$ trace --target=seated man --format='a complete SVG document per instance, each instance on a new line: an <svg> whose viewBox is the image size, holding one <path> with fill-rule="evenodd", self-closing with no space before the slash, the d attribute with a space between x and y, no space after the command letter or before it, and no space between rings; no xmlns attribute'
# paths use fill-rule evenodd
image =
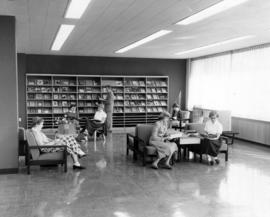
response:
<svg viewBox="0 0 270 217"><path fill-rule="evenodd" d="M96 130L97 130L103 127L107 117L107 115L104 111L104 104L100 103L102 104L98 104L98 108L95 114L93 119L86 119L86 126L81 130L81 134L82 133L87 129L90 136L92 136Z"/></svg>

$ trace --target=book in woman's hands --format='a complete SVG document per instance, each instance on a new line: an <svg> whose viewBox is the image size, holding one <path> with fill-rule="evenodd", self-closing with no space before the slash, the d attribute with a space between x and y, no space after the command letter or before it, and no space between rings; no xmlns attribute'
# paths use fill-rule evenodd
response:
<svg viewBox="0 0 270 217"><path fill-rule="evenodd" d="M202 133L203 134L199 134L204 138L209 139L213 139L211 140L216 139L217 139L217 135L212 134Z"/></svg>

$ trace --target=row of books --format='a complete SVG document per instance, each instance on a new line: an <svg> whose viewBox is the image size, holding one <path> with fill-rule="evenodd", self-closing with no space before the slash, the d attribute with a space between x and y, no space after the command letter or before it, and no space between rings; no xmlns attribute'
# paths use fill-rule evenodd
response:
<svg viewBox="0 0 270 217"><path fill-rule="evenodd" d="M27 92L38 92L45 93L52 92L52 88L50 87L27 87Z"/></svg>
<svg viewBox="0 0 270 217"><path fill-rule="evenodd" d="M76 95L74 94L53 94L53 99L56 100L76 100Z"/></svg>
<svg viewBox="0 0 270 217"><path fill-rule="evenodd" d="M51 85L51 80L47 79L31 79L29 80L28 80L27 84L29 85L36 86L34 85L38 86L47 85Z"/></svg>
<svg viewBox="0 0 270 217"><path fill-rule="evenodd" d="M79 85L88 86L100 86L100 82L97 78L97 80L80 80L78 81Z"/></svg>
<svg viewBox="0 0 270 217"><path fill-rule="evenodd" d="M132 92L141 93L145 93L145 88L137 87L126 87L125 90L126 93Z"/></svg>
<svg viewBox="0 0 270 217"><path fill-rule="evenodd" d="M146 105L145 101L125 101L125 106L145 106Z"/></svg>
<svg viewBox="0 0 270 217"><path fill-rule="evenodd" d="M147 106L167 106L167 102L165 101L147 101Z"/></svg>
<svg viewBox="0 0 270 217"><path fill-rule="evenodd" d="M27 94L28 98L28 99L33 100L51 100L51 94L39 94L29 93Z"/></svg>
<svg viewBox="0 0 270 217"><path fill-rule="evenodd" d="M97 92L101 92L100 89L100 88L86 87L80 87L78 90L79 93L88 93Z"/></svg>
<svg viewBox="0 0 270 217"><path fill-rule="evenodd" d="M147 86L153 86L162 87L166 87L167 85L168 84L164 81L158 81L150 80L152 81L148 80L147 82Z"/></svg>
<svg viewBox="0 0 270 217"><path fill-rule="evenodd" d="M157 99L167 99L167 95L161 94L162 95L152 94L147 94L147 96L146 96L148 100Z"/></svg>
<svg viewBox="0 0 270 217"><path fill-rule="evenodd" d="M70 101L53 101L52 104L53 107L60 107L58 106L62 107L60 106L64 107L68 107L72 105L76 105L76 104L75 100L74 102Z"/></svg>
<svg viewBox="0 0 270 217"><path fill-rule="evenodd" d="M113 112L116 113L123 113L124 112L123 108L119 107L116 108L115 107Z"/></svg>
<svg viewBox="0 0 270 217"><path fill-rule="evenodd" d="M99 100L100 96L99 94L79 94L78 97L79 100Z"/></svg>
<svg viewBox="0 0 270 217"><path fill-rule="evenodd" d="M147 110L148 113L154 112L152 113L157 112L161 112L166 111L166 108L162 107L148 107Z"/></svg>
<svg viewBox="0 0 270 217"><path fill-rule="evenodd" d="M52 113L52 109L48 108L28 108L27 110L28 114L48 114Z"/></svg>
<svg viewBox="0 0 270 217"><path fill-rule="evenodd" d="M123 100L124 99L123 94L115 94L115 100ZM102 94L102 99L105 100L107 99L107 94Z"/></svg>
<svg viewBox="0 0 270 217"><path fill-rule="evenodd" d="M123 88L115 87L112 88L113 93L123 93ZM103 94L104 93L108 92L107 91L107 90L104 86L102 89Z"/></svg>
<svg viewBox="0 0 270 217"><path fill-rule="evenodd" d="M101 85L104 86L109 86L107 85L112 86L123 86L123 81L119 80L102 80L102 81Z"/></svg>
<svg viewBox="0 0 270 217"><path fill-rule="evenodd" d="M142 86L140 87L145 86L145 82L144 81L134 80L126 80L125 83L126 86L137 86L135 87Z"/></svg>
<svg viewBox="0 0 270 217"><path fill-rule="evenodd" d="M77 92L76 87L56 87L58 88L54 87L53 90L53 92Z"/></svg>
<svg viewBox="0 0 270 217"><path fill-rule="evenodd" d="M74 79L75 80L71 79L73 80L69 79L57 79L55 80L54 81L55 86L56 85L71 86L75 86L76 84L76 80Z"/></svg>
<svg viewBox="0 0 270 217"><path fill-rule="evenodd" d="M27 104L28 107L51 107L52 106L51 102L47 101L28 101Z"/></svg>
<svg viewBox="0 0 270 217"><path fill-rule="evenodd" d="M126 100L145 100L145 95L141 94L126 94L125 97Z"/></svg>
<svg viewBox="0 0 270 217"><path fill-rule="evenodd" d="M124 105L123 101L115 101L114 104L114 106L124 106Z"/></svg>
<svg viewBox="0 0 270 217"><path fill-rule="evenodd" d="M97 106L96 103L88 101L84 102L85 101L80 101L79 103L78 101L78 106L81 107L96 107Z"/></svg>
<svg viewBox="0 0 270 217"><path fill-rule="evenodd" d="M165 88L147 88L147 92L150 93L167 93L167 89Z"/></svg>
<svg viewBox="0 0 270 217"><path fill-rule="evenodd" d="M145 109L145 107L133 107L131 108L125 108L125 112L128 113L132 113L130 112L135 113L139 113L147 111Z"/></svg>

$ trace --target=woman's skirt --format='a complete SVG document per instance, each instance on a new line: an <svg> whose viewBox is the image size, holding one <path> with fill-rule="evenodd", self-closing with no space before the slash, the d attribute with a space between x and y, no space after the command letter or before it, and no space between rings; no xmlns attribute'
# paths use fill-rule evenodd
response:
<svg viewBox="0 0 270 217"><path fill-rule="evenodd" d="M59 137L59 141L57 141L56 140L55 145L62 145L67 146L67 152L70 154L74 154L81 155L83 153L81 149L79 144L76 142L75 138L71 135L67 135ZM60 148L42 148L41 150L42 152L46 152L48 153L61 151L64 149Z"/></svg>
<svg viewBox="0 0 270 217"><path fill-rule="evenodd" d="M101 129L104 125L105 124L99 121L93 120L87 120L86 123L86 129L87 129L90 136L92 136L95 131Z"/></svg>
<svg viewBox="0 0 270 217"><path fill-rule="evenodd" d="M176 143L172 142L153 141L150 141L150 145L154 146L157 150L159 158L164 158L174 153L174 152L178 151L178 147L177 147Z"/></svg>
<svg viewBox="0 0 270 217"><path fill-rule="evenodd" d="M215 140L203 139L200 145L197 145L191 146L190 151L200 154L205 154L209 155L213 157L217 157L222 144L221 143L219 140Z"/></svg>

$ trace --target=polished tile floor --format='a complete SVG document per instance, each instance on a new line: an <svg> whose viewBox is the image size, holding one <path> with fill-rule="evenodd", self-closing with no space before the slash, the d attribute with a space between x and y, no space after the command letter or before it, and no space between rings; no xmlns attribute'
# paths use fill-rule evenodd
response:
<svg viewBox="0 0 270 217"><path fill-rule="evenodd" d="M22 167L18 175L0 175L0 217L156 217L270 217L270 149L236 141L234 147L230 149L230 159L227 164L222 160L219 166L210 167L205 164L191 162L181 162L176 164L172 171L161 169L156 171L132 162L131 156L125 157L125 134L116 133L108 136L108 141L104 146L100 140L95 148L92 142L89 143L89 156L81 162L87 166L87 170L76 172L71 169L72 163L69 158L69 168L68 173L63 173L61 168L32 168L32 175L26 175L26 170Z"/></svg>

